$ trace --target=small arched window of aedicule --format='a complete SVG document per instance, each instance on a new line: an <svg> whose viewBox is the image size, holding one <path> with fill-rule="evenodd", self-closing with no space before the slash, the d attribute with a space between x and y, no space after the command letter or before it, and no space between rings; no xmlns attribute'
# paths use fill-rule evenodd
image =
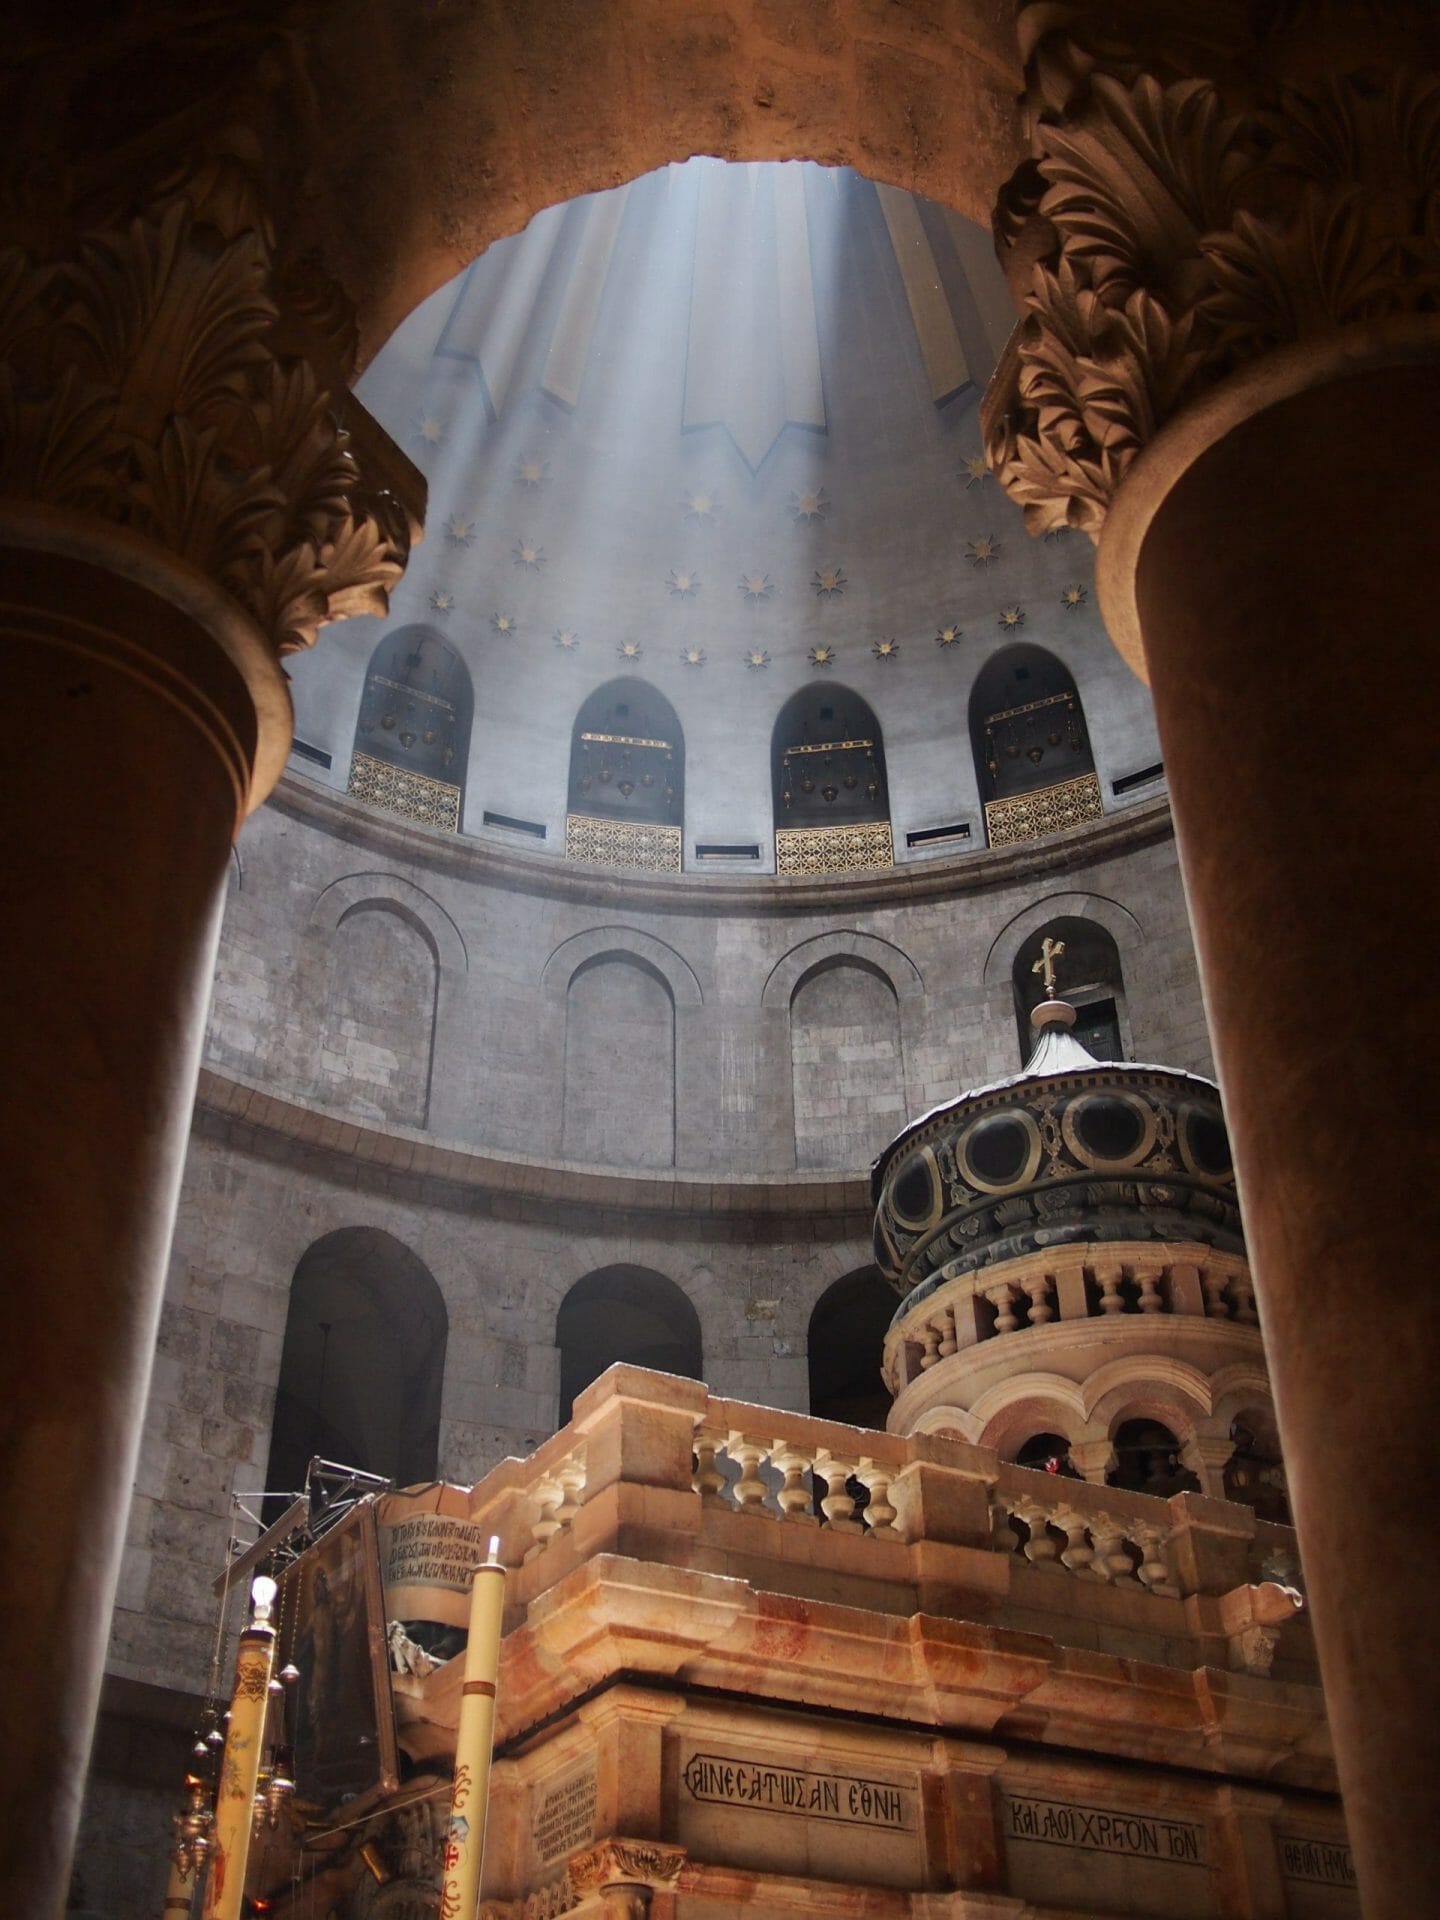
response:
<svg viewBox="0 0 1440 1920"><path fill-rule="evenodd" d="M1074 1479L1081 1478L1070 1457L1070 1442L1065 1436L1051 1431L1042 1431L1029 1437L1016 1451L1014 1459L1016 1465L1046 1472L1056 1476Z"/></svg>
<svg viewBox="0 0 1440 1920"><path fill-rule="evenodd" d="M267 1484L276 1495L303 1489L307 1463L316 1455L406 1485L436 1478L441 1397L449 1317L438 1285L422 1261L394 1237L377 1228L353 1227L334 1231L314 1243L301 1258L292 1281L270 1445Z"/></svg>
<svg viewBox="0 0 1440 1920"><path fill-rule="evenodd" d="M458 653L432 629L414 624L382 638L372 655L362 696L348 789L352 795L412 821L450 831L459 831L472 721L473 695L469 673Z"/></svg>
<svg viewBox="0 0 1440 1920"><path fill-rule="evenodd" d="M1122 1422L1113 1435L1115 1463L1107 1475L1107 1484L1123 1490L1166 1497L1182 1491L1200 1491L1199 1480L1180 1461L1181 1444L1173 1430L1151 1418L1136 1418Z"/></svg>
<svg viewBox="0 0 1440 1920"><path fill-rule="evenodd" d="M636 1266L616 1265L587 1274L570 1288L558 1311L555 1337L560 1356L559 1426L570 1420L575 1398L611 1365L624 1363L694 1379L702 1378L701 1326L693 1304L673 1281L655 1271Z"/></svg>
<svg viewBox="0 0 1440 1920"><path fill-rule="evenodd" d="M1014 961L1012 976L1022 1064L1034 1050L1036 1035L1030 1023L1030 1012L1046 996L1042 973L1036 971L1044 941L1063 942L1064 951L1055 962L1059 996L1076 1008L1075 1036L1098 1061L1121 1061L1130 1057L1124 981L1118 946L1108 930L1094 921L1073 916L1060 916L1035 931L1021 946Z"/></svg>
<svg viewBox="0 0 1440 1920"><path fill-rule="evenodd" d="M997 651L977 676L970 699L969 722L979 788L984 803L988 844L1000 846L1045 835L1102 815L1101 795L1081 701L1072 674L1057 657L1037 645L1017 644Z"/></svg>
<svg viewBox="0 0 1440 1920"><path fill-rule="evenodd" d="M871 1266L836 1279L822 1294L811 1315L808 1334L810 1413L816 1417L879 1430L884 1427L892 1402L882 1380L883 1343L897 1305L896 1296Z"/></svg>
<svg viewBox="0 0 1440 1920"><path fill-rule="evenodd" d="M681 870L685 760L683 732L673 706L654 689L639 680L618 679L594 691L581 707L572 734L566 832L566 857L600 865L631 870L669 872Z"/></svg>
<svg viewBox="0 0 1440 1920"><path fill-rule="evenodd" d="M892 866L894 859L883 738L874 712L860 696L843 687L830 684L800 689L781 709L772 734L771 761L777 873L820 873Z"/></svg>

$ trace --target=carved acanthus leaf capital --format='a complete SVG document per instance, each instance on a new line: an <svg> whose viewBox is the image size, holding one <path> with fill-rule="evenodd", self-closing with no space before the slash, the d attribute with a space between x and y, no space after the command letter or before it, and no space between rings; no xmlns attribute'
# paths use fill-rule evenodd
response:
<svg viewBox="0 0 1440 1920"><path fill-rule="evenodd" d="M687 1858L684 1849L649 1840L610 1837L573 1856L568 1863L568 1874L578 1893L610 1885L639 1885L657 1887L674 1885Z"/></svg>
<svg viewBox="0 0 1440 1920"><path fill-rule="evenodd" d="M312 644L320 625L357 614L383 614L405 567L423 508L423 482L395 448L388 448L391 486L364 473L341 417L361 412L343 387L355 332L347 304L313 264L278 275L270 227L247 172L232 156L220 156L169 182L138 214L85 234L66 257L41 259L17 244L0 249L0 494L107 519L151 540L210 577L253 617L280 656ZM385 462L384 436L368 422L366 467Z"/></svg>
<svg viewBox="0 0 1440 1920"><path fill-rule="evenodd" d="M991 465L1036 532L1074 525L1097 537L1125 473L1162 426L1204 391L1265 353L1318 339L1354 324L1435 313L1440 301L1440 74L1397 67L1308 72L1292 83L1257 58L1210 59L1212 77L1183 76L1179 56L1146 59L1095 28L1088 8L1031 5L1021 14L1033 156L1002 192L995 228L1023 314L984 403L986 442Z"/></svg>

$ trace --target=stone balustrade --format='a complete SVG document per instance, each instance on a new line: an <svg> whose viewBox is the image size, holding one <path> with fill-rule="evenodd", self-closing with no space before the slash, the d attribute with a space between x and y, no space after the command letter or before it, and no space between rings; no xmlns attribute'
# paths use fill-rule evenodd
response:
<svg viewBox="0 0 1440 1920"><path fill-rule="evenodd" d="M1191 1493L1161 1499L1002 1463L995 1452L943 1436L872 1431L721 1398L697 1383L622 1365L612 1368L577 1398L572 1422L525 1460L505 1460L472 1490L470 1511L485 1533L498 1533L511 1575L509 1602L514 1620L588 1561L604 1556L737 1577L766 1592L838 1598L885 1614L956 1613L1000 1603L1063 1644L1122 1644L1172 1662L1247 1667L1236 1647L1274 1646L1280 1630L1264 1607L1242 1596L1293 1588L1298 1579L1294 1534L1239 1505ZM1307 1624L1301 1619L1284 1645L1293 1677L1314 1678Z"/></svg>
<svg viewBox="0 0 1440 1920"><path fill-rule="evenodd" d="M943 1277L896 1320L887 1337L884 1362L887 1385L894 1394L950 1356L994 1339L1062 1321L1113 1319L1122 1316L1179 1315L1258 1327L1253 1284L1244 1258L1201 1245L1083 1243L1059 1247L991 1267Z"/></svg>

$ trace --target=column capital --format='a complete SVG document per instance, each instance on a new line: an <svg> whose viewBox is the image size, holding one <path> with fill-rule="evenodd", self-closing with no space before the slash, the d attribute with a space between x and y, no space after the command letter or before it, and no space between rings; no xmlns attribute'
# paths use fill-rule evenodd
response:
<svg viewBox="0 0 1440 1920"><path fill-rule="evenodd" d="M1200 10L1168 0L1024 2L1018 17L1032 155L1003 187L994 217L997 242L1022 316L983 403L987 455L1034 532L1078 527L1097 539L1127 474L1163 428L1219 383L1278 352L1314 356L1317 378L1330 377L1344 336L1398 322L1440 351L1440 319L1431 313L1440 267L1440 48L1430 10L1419 0L1364 10L1332 0L1259 9L1224 0Z"/></svg>
<svg viewBox="0 0 1440 1920"><path fill-rule="evenodd" d="M283 259L260 178L235 151L198 154L120 209L56 211L54 244L35 243L36 223L0 217L0 494L8 507L95 532L99 549L112 550L115 536L154 551L153 579L172 563L181 599L201 575L273 661L313 643L320 625L357 614L383 614L421 528L425 482L346 390L355 356L354 316L344 295L315 258Z"/></svg>

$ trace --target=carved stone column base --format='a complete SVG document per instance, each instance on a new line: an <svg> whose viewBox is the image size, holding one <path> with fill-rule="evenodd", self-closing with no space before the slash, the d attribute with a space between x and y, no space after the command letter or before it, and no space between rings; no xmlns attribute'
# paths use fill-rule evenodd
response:
<svg viewBox="0 0 1440 1920"><path fill-rule="evenodd" d="M1 1367L6 1493L0 1508L0 1680L9 1731L0 1759L0 1875L8 1910L50 1920L62 1907L138 1444L233 834L276 776L289 743L289 705L282 673L259 632L200 577L133 535L46 509L6 506L0 521L0 625L4 646L6 760L0 874L6 929L3 993L5 1093L0 1150L6 1172L6 1324Z"/></svg>
<svg viewBox="0 0 1440 1920"><path fill-rule="evenodd" d="M1429 525L1440 490L1440 326L1415 318L1336 332L1321 346L1278 354L1218 388L1162 431L1126 477L1100 539L1100 591L1112 632L1142 657L1151 682L1230 1131L1347 1814L1368 1920L1403 1920L1433 1903L1432 1834L1440 1779L1440 1682L1434 1662L1413 1653L1418 1607L1440 1584L1440 1534L1414 1525L1415 1497L1440 1468L1434 1385L1440 1377L1440 1291L1428 1282L1440 1243L1440 1129L1434 1116L1430 1046L1440 1027L1440 782L1437 593Z"/></svg>

